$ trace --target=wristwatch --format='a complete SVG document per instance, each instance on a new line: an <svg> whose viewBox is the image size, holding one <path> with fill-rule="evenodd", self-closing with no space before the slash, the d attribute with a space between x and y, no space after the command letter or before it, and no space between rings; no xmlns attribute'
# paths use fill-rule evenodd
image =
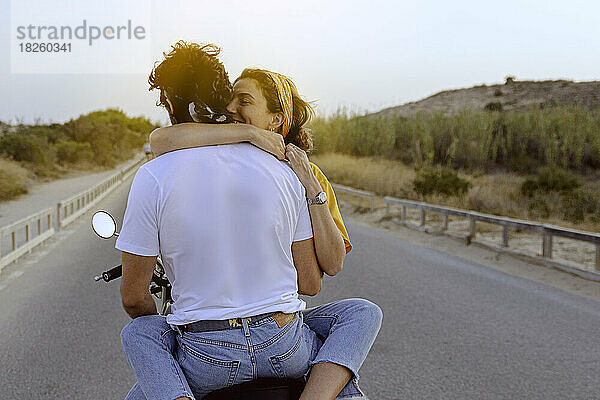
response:
<svg viewBox="0 0 600 400"><path fill-rule="evenodd" d="M315 204L322 204L326 203L327 199L327 196L325 192L321 191L322 192L318 193L316 197L307 199L308 203L309 206Z"/></svg>

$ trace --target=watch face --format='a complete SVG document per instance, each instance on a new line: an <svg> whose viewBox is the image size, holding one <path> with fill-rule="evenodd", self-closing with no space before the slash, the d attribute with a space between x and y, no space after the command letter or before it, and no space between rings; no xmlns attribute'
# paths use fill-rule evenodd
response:
<svg viewBox="0 0 600 400"><path fill-rule="evenodd" d="M325 192L321 192L320 194L319 192L318 198L321 203L325 203L327 201L327 197Z"/></svg>

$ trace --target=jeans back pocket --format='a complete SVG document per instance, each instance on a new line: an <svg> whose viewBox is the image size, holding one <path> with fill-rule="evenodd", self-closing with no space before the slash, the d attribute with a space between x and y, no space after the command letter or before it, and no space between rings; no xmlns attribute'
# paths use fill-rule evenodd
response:
<svg viewBox="0 0 600 400"><path fill-rule="evenodd" d="M181 340L179 350L179 363L194 394L204 394L222 388L233 385L240 365L240 361L223 360L215 357L226 358L221 349L216 349L218 354L208 354L208 350L200 349L202 345L188 342L188 344Z"/></svg>
<svg viewBox="0 0 600 400"><path fill-rule="evenodd" d="M280 348L286 341L288 350L279 355L271 356L269 359L272 367L279 378L299 378L304 376L308 370L313 350L313 342L316 337L314 332L310 331L307 326L303 324L300 334L280 339L277 344Z"/></svg>

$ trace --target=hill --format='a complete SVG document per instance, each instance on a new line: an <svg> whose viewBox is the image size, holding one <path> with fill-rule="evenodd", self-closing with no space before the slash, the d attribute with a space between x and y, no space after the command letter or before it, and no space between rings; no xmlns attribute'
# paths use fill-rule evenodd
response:
<svg viewBox="0 0 600 400"><path fill-rule="evenodd" d="M600 109L600 81L582 82L576 82L563 80L547 81L517 81L509 77L505 84L475 86L470 88L444 91L435 94L422 100L385 109L372 115L397 116L411 117L420 111L442 111L448 114L453 114L462 109L483 110L487 104L499 102L504 110L522 111L534 108L561 105L577 105L589 109Z"/></svg>

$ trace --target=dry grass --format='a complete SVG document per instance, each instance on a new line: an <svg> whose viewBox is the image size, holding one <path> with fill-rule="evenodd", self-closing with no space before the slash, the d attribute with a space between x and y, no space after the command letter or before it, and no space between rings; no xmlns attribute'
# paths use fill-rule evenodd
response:
<svg viewBox="0 0 600 400"><path fill-rule="evenodd" d="M400 162L370 157L356 157L338 154L326 153L311 156L311 160L319 166L332 182L370 191L382 196L386 195L481 212L501 216L523 219L594 232L600 231L600 216L588 216L584 222L574 223L562 219L563 212L560 195L551 192L538 197L547 203L548 211L544 216L537 209L529 207L531 200L519 192L520 185L525 178L513 173L501 173L490 175L473 175L459 172L460 177L468 179L473 185L467 195L459 197L446 197L439 195L431 195L421 199L412 188L412 181L416 175L413 168ZM582 184L600 196L600 177L589 177Z"/></svg>
<svg viewBox="0 0 600 400"><path fill-rule="evenodd" d="M27 193L27 188L31 181L28 171L17 162L0 157L0 201L8 200L23 194Z"/></svg>
<svg viewBox="0 0 600 400"><path fill-rule="evenodd" d="M332 153L326 154L319 154L311 156L311 161L318 165L332 182L373 192L383 196L387 195L405 198L416 196L411 183L415 176L414 169L398 162L370 157L356 157Z"/></svg>

